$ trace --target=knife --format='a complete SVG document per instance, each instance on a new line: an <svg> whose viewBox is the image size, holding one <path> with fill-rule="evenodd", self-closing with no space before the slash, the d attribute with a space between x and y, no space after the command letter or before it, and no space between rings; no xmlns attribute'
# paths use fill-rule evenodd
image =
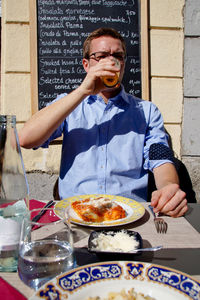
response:
<svg viewBox="0 0 200 300"><path fill-rule="evenodd" d="M37 215L33 217L31 221L34 222L38 222L41 217L43 216L46 211L46 210L44 209L49 208L54 204L55 204L55 201L54 200L50 200L41 210Z"/></svg>

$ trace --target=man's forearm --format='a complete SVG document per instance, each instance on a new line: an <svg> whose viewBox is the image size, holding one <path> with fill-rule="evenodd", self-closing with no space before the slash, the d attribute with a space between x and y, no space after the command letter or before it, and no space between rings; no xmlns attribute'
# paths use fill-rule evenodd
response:
<svg viewBox="0 0 200 300"><path fill-rule="evenodd" d="M168 215L174 217L179 217L185 214L188 209L186 196L185 192L180 189L179 184L179 180L178 175L175 168L173 164L167 163L154 169L154 173L157 190L152 193L151 200L151 204L154 208L154 213L160 212Z"/></svg>
<svg viewBox="0 0 200 300"><path fill-rule="evenodd" d="M24 126L19 132L19 141L21 146L27 148L31 148L36 147L40 145L50 137L50 136L58 127L63 121L75 108L84 98L86 96L82 90L78 88L78 89L73 91L73 92L62 98L56 102L46 107L39 111L31 117L31 119L26 122Z"/></svg>
<svg viewBox="0 0 200 300"><path fill-rule="evenodd" d="M160 189L169 184L174 183L179 184L179 180L177 172L173 164L169 163L166 163L156 168L154 168L153 172L154 174L155 182L157 189Z"/></svg>

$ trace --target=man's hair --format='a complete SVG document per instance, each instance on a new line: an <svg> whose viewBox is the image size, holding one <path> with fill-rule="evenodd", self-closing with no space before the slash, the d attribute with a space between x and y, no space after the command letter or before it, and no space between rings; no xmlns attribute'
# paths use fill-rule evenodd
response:
<svg viewBox="0 0 200 300"><path fill-rule="evenodd" d="M90 48L91 42L92 40L103 36L107 36L112 37L116 39L118 39L122 42L122 46L125 54L126 54L126 47L125 42L122 36L121 36L119 32L112 28L104 28L102 27L92 32L86 39L83 45L83 57L87 59L89 58L90 52Z"/></svg>

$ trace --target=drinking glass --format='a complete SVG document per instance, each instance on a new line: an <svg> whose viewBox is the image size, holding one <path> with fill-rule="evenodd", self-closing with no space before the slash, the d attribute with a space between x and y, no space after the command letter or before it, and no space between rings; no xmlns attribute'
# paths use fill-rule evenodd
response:
<svg viewBox="0 0 200 300"><path fill-rule="evenodd" d="M19 276L24 283L36 290L42 285L51 279L60 274L74 267L75 263L73 247L73 238L71 230L70 222L66 215L65 219L58 219L55 214L53 208L48 208L43 210L43 214L41 218L38 222L33 222L31 219L41 211L41 209L35 209L30 212L30 218L24 218L22 226L19 249L18 268L18 272Z"/></svg>
<svg viewBox="0 0 200 300"><path fill-rule="evenodd" d="M102 78L101 78L105 86L111 88L120 86L119 85L119 80L120 72L116 72L114 77L112 76L102 76ZM112 59L115 63L115 66L119 68L120 68L120 64L119 60L118 60L114 58Z"/></svg>

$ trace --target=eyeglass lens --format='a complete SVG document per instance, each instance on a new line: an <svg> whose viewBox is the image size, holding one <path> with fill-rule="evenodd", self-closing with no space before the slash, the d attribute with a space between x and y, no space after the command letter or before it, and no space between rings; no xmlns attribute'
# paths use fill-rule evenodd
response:
<svg viewBox="0 0 200 300"><path fill-rule="evenodd" d="M105 58L111 56L121 61L124 61L125 59L125 54L123 52L119 52L113 53L112 54L108 52L94 52L96 53L92 53L89 57L89 58L93 58L91 57L94 56L94 59L98 61L100 61L100 60Z"/></svg>

